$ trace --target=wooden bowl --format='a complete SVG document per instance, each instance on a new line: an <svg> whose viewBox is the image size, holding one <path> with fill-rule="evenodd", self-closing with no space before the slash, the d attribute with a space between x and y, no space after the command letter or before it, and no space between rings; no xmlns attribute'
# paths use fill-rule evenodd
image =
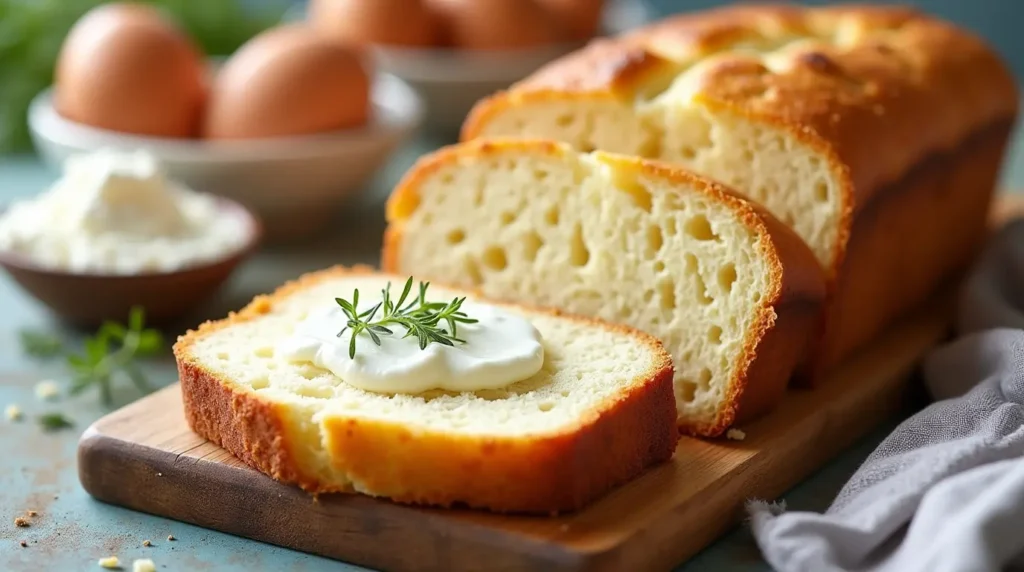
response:
<svg viewBox="0 0 1024 572"><path fill-rule="evenodd" d="M217 198L224 213L244 217L248 220L251 235L245 245L221 259L169 272L126 274L81 273L43 267L23 255L0 251L0 264L23 290L49 308L57 317L71 325L86 328L95 327L108 319L124 323L128 318L131 308L137 305L144 308L147 324L157 326L173 321L213 297L241 262L254 252L263 235L262 225L257 217L239 203L227 199Z"/></svg>

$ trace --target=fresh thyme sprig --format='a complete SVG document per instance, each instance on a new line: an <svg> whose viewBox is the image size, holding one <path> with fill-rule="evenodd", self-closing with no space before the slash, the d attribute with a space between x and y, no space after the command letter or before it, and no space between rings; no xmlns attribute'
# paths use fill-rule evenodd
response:
<svg viewBox="0 0 1024 572"><path fill-rule="evenodd" d="M479 322L460 310L465 298L456 297L449 302L428 302L425 296L430 282L420 282L418 296L406 304L413 287L413 278L409 277L397 302L391 299L390 282L383 288L381 301L365 311L359 312L359 289L354 289L351 301L335 297L336 303L342 308L348 319L347 324L336 336L341 337L347 330L352 330L349 346L349 356L354 359L356 352L356 339L365 332L376 345L381 346L381 337L393 335L392 326L399 325L406 328L405 338L414 336L418 339L420 350L425 349L431 342L449 346L466 341L457 337L458 324L470 324ZM380 318L374 321L378 312L382 312ZM442 321L448 328L439 326Z"/></svg>
<svg viewBox="0 0 1024 572"><path fill-rule="evenodd" d="M20 334L23 350L30 355L40 358L62 356L74 375L69 393L75 395L91 387L98 387L104 405L112 404L112 381L119 376L127 377L142 393L149 393L150 387L142 371L135 362L135 358L155 354L160 350L163 344L162 336L159 331L144 327L144 310L137 306L131 310L127 326L110 321L103 324L94 336L87 337L84 341L84 352L77 354L68 352L59 338L44 333L24 331Z"/></svg>

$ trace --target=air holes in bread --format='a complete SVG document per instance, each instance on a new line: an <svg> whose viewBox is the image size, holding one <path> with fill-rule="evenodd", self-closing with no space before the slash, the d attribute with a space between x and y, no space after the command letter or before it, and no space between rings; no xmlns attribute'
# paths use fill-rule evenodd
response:
<svg viewBox="0 0 1024 572"><path fill-rule="evenodd" d="M681 151L681 156L685 159L689 159L691 160L695 158L697 153L695 149L691 146L684 146Z"/></svg>
<svg viewBox="0 0 1024 572"><path fill-rule="evenodd" d="M590 261L590 252L583 238L581 226L577 223L573 229L570 245L570 260L572 265L579 267L584 266Z"/></svg>
<svg viewBox="0 0 1024 572"><path fill-rule="evenodd" d="M553 206L545 212L544 218L546 223L550 225L554 226L558 224L560 219L560 212L557 206Z"/></svg>
<svg viewBox="0 0 1024 572"><path fill-rule="evenodd" d="M484 252L482 259L483 264L492 270L499 271L504 270L507 266L507 258L504 249L492 246L487 248Z"/></svg>
<svg viewBox="0 0 1024 572"><path fill-rule="evenodd" d="M712 373L710 369L706 368L702 368L700 372L698 383L699 388L703 391L709 390L710 386L710 382L712 378Z"/></svg>
<svg viewBox="0 0 1024 572"><path fill-rule="evenodd" d="M515 213L509 212L510 211L505 211L500 214L500 221L502 225L508 225L515 221L516 217Z"/></svg>
<svg viewBox="0 0 1024 572"><path fill-rule="evenodd" d="M667 310L676 309L676 298L673 283L666 280L658 282L658 292L659 290L661 308Z"/></svg>
<svg viewBox="0 0 1024 572"><path fill-rule="evenodd" d="M254 390L258 390L263 389L269 386L269 379L266 377L258 377L251 380L250 387Z"/></svg>
<svg viewBox="0 0 1024 572"><path fill-rule="evenodd" d="M454 245L461 243L465 240L465 232L461 229L455 229L447 233L446 239L449 244Z"/></svg>
<svg viewBox="0 0 1024 572"><path fill-rule="evenodd" d="M450 184L454 182L454 178L453 174L449 173L444 173L446 174L441 175L441 182L445 184Z"/></svg>
<svg viewBox="0 0 1024 572"><path fill-rule="evenodd" d="M543 412L547 412L552 410L555 406L554 402L546 401L538 404L538 409Z"/></svg>
<svg viewBox="0 0 1024 572"><path fill-rule="evenodd" d="M703 215L695 215L688 220L685 227L686 232L692 237L698 240L704 241L713 240L718 240L719 238L713 231L709 220Z"/></svg>
<svg viewBox="0 0 1024 572"><path fill-rule="evenodd" d="M525 258L529 261L534 261L540 248L544 245L544 242L538 233L531 231L524 236L523 243L523 249Z"/></svg>
<svg viewBox="0 0 1024 572"><path fill-rule="evenodd" d="M713 344L720 344L721 342L722 328L716 325L709 327L708 336L708 341Z"/></svg>
<svg viewBox="0 0 1024 572"><path fill-rule="evenodd" d="M660 273L664 272L666 267L664 262L659 260L655 262L653 268L656 273Z"/></svg>
<svg viewBox="0 0 1024 572"><path fill-rule="evenodd" d="M693 274L697 272L698 268L698 262L696 256L691 253L687 253L684 257L685 263L685 270L687 274Z"/></svg>
<svg viewBox="0 0 1024 572"><path fill-rule="evenodd" d="M649 248L652 253L656 253L662 248L664 241L662 231L660 227L656 225L648 226L647 239Z"/></svg>
<svg viewBox="0 0 1024 572"><path fill-rule="evenodd" d="M732 291L732 288L737 278L737 272L734 264L728 263L721 267L718 272L718 282L722 291L728 293Z"/></svg>
<svg viewBox="0 0 1024 572"><path fill-rule="evenodd" d="M650 290L646 290L643 295L643 299L645 303L649 303L653 300L654 296L654 291Z"/></svg>
<svg viewBox="0 0 1024 572"><path fill-rule="evenodd" d="M294 389L295 393L302 396L320 399L328 399L334 397L334 391L332 386L299 386Z"/></svg>
<svg viewBox="0 0 1024 572"><path fill-rule="evenodd" d="M538 169L533 171L533 176L534 180L540 182L546 179L550 176L550 172L542 169Z"/></svg>
<svg viewBox="0 0 1024 572"><path fill-rule="evenodd" d="M575 116L568 114L563 114L556 117L555 122L557 126L562 127L568 127L572 125L575 121Z"/></svg>
<svg viewBox="0 0 1024 572"><path fill-rule="evenodd" d="M684 402L690 403L694 401L696 394L697 384L685 380L679 382L680 396Z"/></svg>
<svg viewBox="0 0 1024 572"><path fill-rule="evenodd" d="M699 273L695 273L695 281L697 300L700 304L707 305L711 304L714 300L714 298L708 295L708 290L705 282Z"/></svg>
<svg viewBox="0 0 1024 572"><path fill-rule="evenodd" d="M829 191L827 183L824 181L818 181L815 186L815 197L817 201L823 203L828 201L829 195Z"/></svg>
<svg viewBox="0 0 1024 572"><path fill-rule="evenodd" d="M274 356L274 352L273 348L269 347L259 347L254 350L254 355L261 358L271 358Z"/></svg>
<svg viewBox="0 0 1024 572"><path fill-rule="evenodd" d="M665 222L664 230L665 234L671 236L675 236L678 232L676 220L675 218L668 218Z"/></svg>
<svg viewBox="0 0 1024 572"><path fill-rule="evenodd" d="M479 286L484 281L478 265L475 260L468 258L464 262L465 275L473 286Z"/></svg>

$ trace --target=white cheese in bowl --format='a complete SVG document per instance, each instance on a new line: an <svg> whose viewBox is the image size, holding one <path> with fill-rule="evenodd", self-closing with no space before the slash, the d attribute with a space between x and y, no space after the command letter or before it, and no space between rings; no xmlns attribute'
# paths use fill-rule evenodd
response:
<svg viewBox="0 0 1024 572"><path fill-rule="evenodd" d="M222 208L214 196L193 191L169 179L153 156L143 151L125 152L102 150L93 153L73 156L65 163L63 176L50 188L33 198L13 203L0 217L0 250L18 254L45 268L82 273L125 274L168 272L227 257L248 243L254 231L251 220L242 213Z"/></svg>

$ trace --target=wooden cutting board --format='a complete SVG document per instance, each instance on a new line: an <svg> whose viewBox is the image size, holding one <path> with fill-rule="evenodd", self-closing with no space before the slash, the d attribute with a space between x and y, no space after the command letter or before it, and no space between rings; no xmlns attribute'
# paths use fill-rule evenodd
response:
<svg viewBox="0 0 1024 572"><path fill-rule="evenodd" d="M894 413L901 405L909 376L921 355L946 334L952 304L948 295L894 329L814 391L792 391L778 410L761 420L743 427L747 437L743 441L683 439L672 461L658 467L578 513L556 518L502 516L466 511L412 508L355 495L327 495L316 499L254 471L222 449L193 434L185 424L178 385L166 388L99 420L83 434L79 450L79 476L86 491L102 501L246 537L380 569L399 570L662 570L678 565L733 526L741 515L744 501L752 497L774 499Z"/></svg>

